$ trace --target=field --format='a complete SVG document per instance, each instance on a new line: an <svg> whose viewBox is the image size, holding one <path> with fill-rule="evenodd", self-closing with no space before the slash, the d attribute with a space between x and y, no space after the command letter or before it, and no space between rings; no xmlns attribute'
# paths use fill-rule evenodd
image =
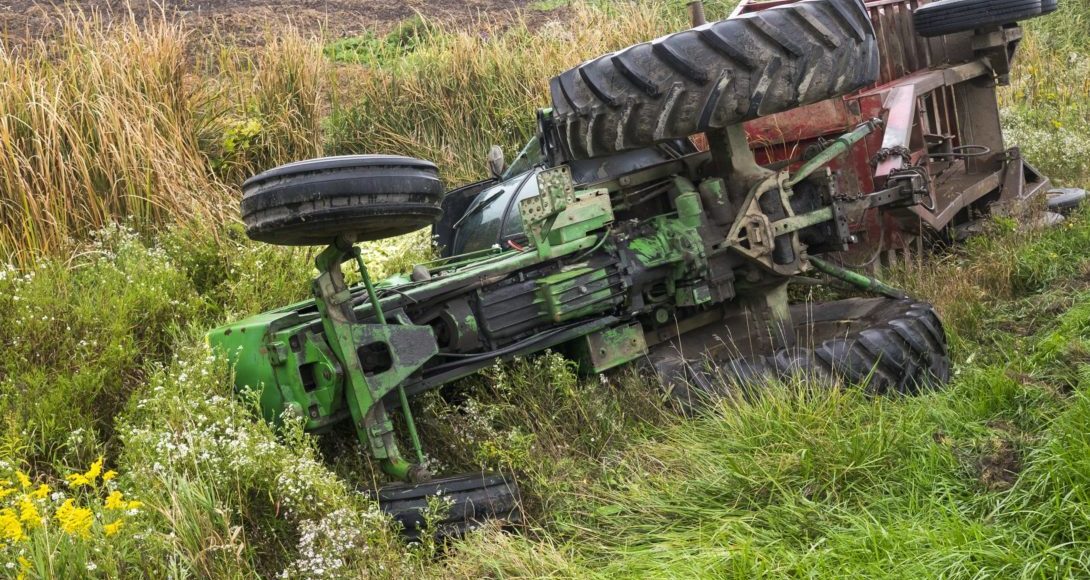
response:
<svg viewBox="0 0 1090 580"><path fill-rule="evenodd" d="M422 17L374 9L374 21L319 32L302 11L300 27L253 25L264 12L213 2L205 14L138 13L136 18L52 12L29 24L16 18L19 2L4 5L4 50L0 51L0 575L23 577L748 577L753 575L910 577L1082 577L1090 569L1090 213L1083 211L1057 229L1026 231L1007 219L996 218L988 233L888 278L936 304L949 333L955 377L947 389L913 398L867 398L856 390L818 391L804 384L770 384L764 397L726 402L697 418L668 411L656 386L631 376L578 380L569 365L556 355L497 366L457 387L459 397L424 396L415 405L434 470L504 469L516 472L525 495L525 522L513 534L489 527L442 547L431 542L406 545L365 494L375 473L346 432L311 438L294 425L275 431L253 417L253 405L233 396L230 369L204 347L203 332L221 323L308 296L314 250L280 249L248 242L236 218L239 183L254 171L299 158L347 152L394 152L437 161L450 187L485 174L484 154L494 142L511 154L531 135L534 108L548 103L547 78L580 60L685 26L685 14L677 2L511 2L526 12L478 22L459 9L491 9L505 2L419 2ZM1007 138L1060 184L1090 184L1090 6L1079 0L1061 0L1060 11L1029 23L1011 85L1000 96ZM430 253L424 233L365 248L380 276L406 269ZM230 11L257 14L232 37ZM729 2L707 4L710 17L726 15Z"/></svg>

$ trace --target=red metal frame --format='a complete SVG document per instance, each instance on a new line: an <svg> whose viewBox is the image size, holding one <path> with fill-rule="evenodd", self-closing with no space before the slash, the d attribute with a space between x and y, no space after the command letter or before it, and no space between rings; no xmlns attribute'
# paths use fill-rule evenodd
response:
<svg viewBox="0 0 1090 580"><path fill-rule="evenodd" d="M887 177L906 163L900 155L879 156L879 152L908 148L910 164L925 168L931 179L931 204L904 210L868 213L862 223L852 225L864 243L854 253L875 254L884 250L907 250L927 231L948 233L948 228L973 218L973 211L984 211L991 202L1026 198L1048 189L1048 180L1022 161L1017 150L1004 148L995 95L995 85L1006 81L1007 68L1022 31L1018 27L953 34L935 38L921 38L914 29L912 12L928 0L873 0L865 2L879 42L880 72L878 82L855 93L751 121L745 126L759 163L798 162L810 148L820 147L824 138L837 136L874 117L883 118L887 124L831 166L838 174L838 186L842 192L872 192L883 188ZM983 145L991 151L986 155L970 158L935 157L937 153L968 145ZM797 0L776 0L769 2L742 1L731 16L751 13Z"/></svg>

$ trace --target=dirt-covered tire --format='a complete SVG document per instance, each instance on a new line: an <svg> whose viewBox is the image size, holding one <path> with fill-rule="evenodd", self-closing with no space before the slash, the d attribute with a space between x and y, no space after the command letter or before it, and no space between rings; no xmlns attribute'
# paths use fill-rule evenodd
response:
<svg viewBox="0 0 1090 580"><path fill-rule="evenodd" d="M879 68L878 50L871 22L860 0L806 0L719 21L643 43L586 62L550 80L554 119L565 154L572 159L592 158L726 126L842 95L876 82Z"/></svg>
<svg viewBox="0 0 1090 580"><path fill-rule="evenodd" d="M407 233L432 225L441 215L443 189L436 166L429 162L402 156L378 155L353 155L313 159L280 166L252 177L244 183L241 211L247 235L254 240L280 245L323 245L331 243L339 236L351 236L357 241L377 240Z"/></svg>
<svg viewBox="0 0 1090 580"><path fill-rule="evenodd" d="M381 509L401 525L404 536L409 539L418 539L427 524L438 537L460 537L474 526L490 520L502 520L508 522L519 522L521 517L519 490L514 480L503 475L472 473L437 479L419 484L396 484L381 488L377 494ZM425 522L425 512L431 498L436 498L447 504L444 517L436 521Z"/></svg>
<svg viewBox="0 0 1090 580"><path fill-rule="evenodd" d="M916 9L913 15L914 25L918 34L925 37L932 37L1022 21L1041 15L1044 9L1041 0L939 0Z"/></svg>
<svg viewBox="0 0 1090 580"><path fill-rule="evenodd" d="M946 339L941 322L931 305L917 301L871 298L798 305L792 308L796 329L796 346L772 352L732 356L681 358L671 353L668 345L651 355L652 365L673 399L685 409L697 408L706 400L758 388L771 381L795 377L827 384L862 384L872 394L911 394L943 386L949 380L949 362Z"/></svg>
<svg viewBox="0 0 1090 580"><path fill-rule="evenodd" d="M1085 200L1087 196L1087 192L1083 189L1079 188L1059 188L1048 191L1046 194L1047 206L1048 210L1064 214L1070 213L1079 207Z"/></svg>

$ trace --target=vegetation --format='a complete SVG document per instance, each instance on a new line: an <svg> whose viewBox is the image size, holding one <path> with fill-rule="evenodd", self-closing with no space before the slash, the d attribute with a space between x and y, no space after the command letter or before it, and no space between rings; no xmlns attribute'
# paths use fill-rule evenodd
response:
<svg viewBox="0 0 1090 580"><path fill-rule="evenodd" d="M568 8L569 24L489 26L469 34L414 20L388 35L323 44L289 32L256 50L199 47L175 24L103 26L73 17L62 40L0 58L0 196L0 248L10 262L0 273L0 572L15 577L334 577L377 576L738 576L754 574L1024 576L1078 575L1087 568L1090 497L1090 354L1090 214L1077 215L1060 229L1026 232L1004 218L965 247L891 276L941 308L953 346L955 379L947 390L914 398L870 399L854 391L816 392L805 385L773 385L759 398L732 401L691 420L664 410L654 386L627 376L583 382L555 355L495 367L449 394L420 401L421 430L436 446L430 459L437 469L509 468L521 474L528 523L515 535L488 528L448 547L403 545L361 489L375 477L346 435L311 438L290 424L280 433L255 420L250 402L234 399L228 369L201 345L203 332L219 323L307 296L313 250L269 248L246 241L235 221L238 183L257 168L323 153L388 151L436 160L452 186L484 174L484 151L495 142L514 152L532 131L532 109L546 102L547 78L581 59L685 25L678 8L655 4L576 4ZM1042 168L1065 184L1087 183L1090 95L1086 5L1068 1L1056 15L1030 23L1011 87L1001 94L1009 136ZM381 274L404 270L428 251L421 235L366 248Z"/></svg>

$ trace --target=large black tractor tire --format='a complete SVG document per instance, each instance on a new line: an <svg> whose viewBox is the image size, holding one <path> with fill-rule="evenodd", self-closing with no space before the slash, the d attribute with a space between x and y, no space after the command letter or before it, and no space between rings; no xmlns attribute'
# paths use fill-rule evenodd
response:
<svg viewBox="0 0 1090 580"><path fill-rule="evenodd" d="M377 493L381 509L402 525L403 536L411 540L418 539L425 530L429 529L438 537L461 537L474 526L490 520L500 520L513 523L521 520L519 489L513 480L499 474L475 474L471 473L434 480L419 484L397 484L381 488ZM437 521L425 522L425 512L431 498L436 498L448 504L445 515Z"/></svg>
<svg viewBox="0 0 1090 580"><path fill-rule="evenodd" d="M554 119L565 154L571 159L592 158L723 127L842 95L876 82L879 69L878 50L872 24L860 0L807 0L716 22L640 44L588 61L550 80Z"/></svg>
<svg viewBox="0 0 1090 580"><path fill-rule="evenodd" d="M244 183L241 211L247 235L254 240L280 245L323 245L331 243L340 236L348 236L357 241L377 240L407 233L430 226L440 218L443 189L436 166L429 162L407 157L383 155L354 155L313 159L280 166L252 177Z"/></svg>
<svg viewBox="0 0 1090 580"><path fill-rule="evenodd" d="M910 300L871 298L792 306L792 313L796 328L796 346L767 353L739 354L738 350L725 347L721 353L685 358L679 355L677 345L662 345L650 354L649 361L673 400L686 410L697 409L709 399L741 395L758 389L770 381L800 378L828 385L861 384L872 394L912 394L943 386L949 379L949 362L946 339L941 322L931 305ZM723 341L705 340L708 345Z"/></svg>
<svg viewBox="0 0 1090 580"><path fill-rule="evenodd" d="M913 15L914 25L918 34L925 37L932 37L994 26L999 26L1029 19L1040 15L1044 12L1042 0L939 0L916 9ZM1051 2L1051 11L1055 11L1056 3Z"/></svg>

